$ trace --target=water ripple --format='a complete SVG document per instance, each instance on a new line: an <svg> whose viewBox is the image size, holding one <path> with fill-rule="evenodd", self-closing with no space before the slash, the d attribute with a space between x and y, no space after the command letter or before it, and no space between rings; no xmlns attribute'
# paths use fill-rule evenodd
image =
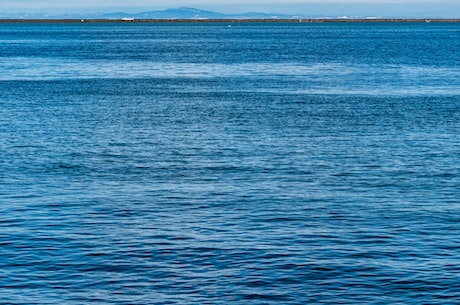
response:
<svg viewBox="0 0 460 305"><path fill-rule="evenodd" d="M460 111L459 72L455 56L459 40L449 38L458 25L394 24L293 25L263 24L239 26L170 24L146 27L132 24L18 25L0 25L0 207L0 295L2 304L435 304L456 304L460 302L459 194L460 184L459 153ZM136 42L136 48L119 47Z"/></svg>

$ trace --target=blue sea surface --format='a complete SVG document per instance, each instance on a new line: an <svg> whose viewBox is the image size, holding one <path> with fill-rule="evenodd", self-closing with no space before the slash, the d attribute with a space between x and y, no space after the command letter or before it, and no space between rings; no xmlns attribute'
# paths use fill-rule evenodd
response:
<svg viewBox="0 0 460 305"><path fill-rule="evenodd" d="M140 23L4 23L0 27L0 303L4 304L460 304L460 23L250 23Z"/></svg>

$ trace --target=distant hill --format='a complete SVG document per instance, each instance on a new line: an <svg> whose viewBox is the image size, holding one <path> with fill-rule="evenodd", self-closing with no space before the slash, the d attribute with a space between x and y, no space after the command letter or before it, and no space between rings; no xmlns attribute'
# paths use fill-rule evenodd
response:
<svg viewBox="0 0 460 305"><path fill-rule="evenodd" d="M151 11L136 13L117 12L96 14L47 14L43 13L23 14L19 14L0 16L0 18L36 19L119 19L123 18L146 19L283 19L298 18L298 16L293 16L284 14L252 12L237 14L225 14L212 11L196 9L194 8L183 7L179 8L172 8L163 10Z"/></svg>
<svg viewBox="0 0 460 305"><path fill-rule="evenodd" d="M173 9L169 9L157 11L150 11L138 13L128 13L120 12L105 14L100 17L111 19L116 19L128 17L130 18L145 19L202 19L200 18L209 19L215 19L226 18L227 15L211 11L182 7L184 8Z"/></svg>
<svg viewBox="0 0 460 305"><path fill-rule="evenodd" d="M128 18L145 19L286 19L293 18L293 16L281 14L272 14L256 12L251 12L239 14L225 14L212 11L196 9L194 8L183 7L175 9L170 9L137 13L133 14L121 12L100 15L101 18L110 19Z"/></svg>

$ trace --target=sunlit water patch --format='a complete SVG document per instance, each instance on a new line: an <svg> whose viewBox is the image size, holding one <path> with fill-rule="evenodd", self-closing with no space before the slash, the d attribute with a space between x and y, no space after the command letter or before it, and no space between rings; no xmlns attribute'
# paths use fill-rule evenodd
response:
<svg viewBox="0 0 460 305"><path fill-rule="evenodd" d="M39 58L26 58L4 58L0 63L0 68L5 71L0 77L0 80L36 80L91 79L105 79L186 78L249 78L251 82L258 84L257 89L249 89L270 92L276 91L286 93L389 95L460 95L460 69L456 67L448 68L402 66L348 65L336 63L314 63L307 65L291 63L245 63L229 64L207 63L177 63L130 61L113 61L87 60L83 61L59 59ZM279 78L284 86L276 86Z"/></svg>

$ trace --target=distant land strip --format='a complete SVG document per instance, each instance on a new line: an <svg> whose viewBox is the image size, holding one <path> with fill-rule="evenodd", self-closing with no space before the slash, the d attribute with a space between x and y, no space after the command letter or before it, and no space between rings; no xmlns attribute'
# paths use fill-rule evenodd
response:
<svg viewBox="0 0 460 305"><path fill-rule="evenodd" d="M432 23L460 23L460 18L408 18L360 18L356 19L352 18L319 18L275 19L195 19L140 19L125 18L121 19L0 19L0 23L119 23L117 22L132 23Z"/></svg>

